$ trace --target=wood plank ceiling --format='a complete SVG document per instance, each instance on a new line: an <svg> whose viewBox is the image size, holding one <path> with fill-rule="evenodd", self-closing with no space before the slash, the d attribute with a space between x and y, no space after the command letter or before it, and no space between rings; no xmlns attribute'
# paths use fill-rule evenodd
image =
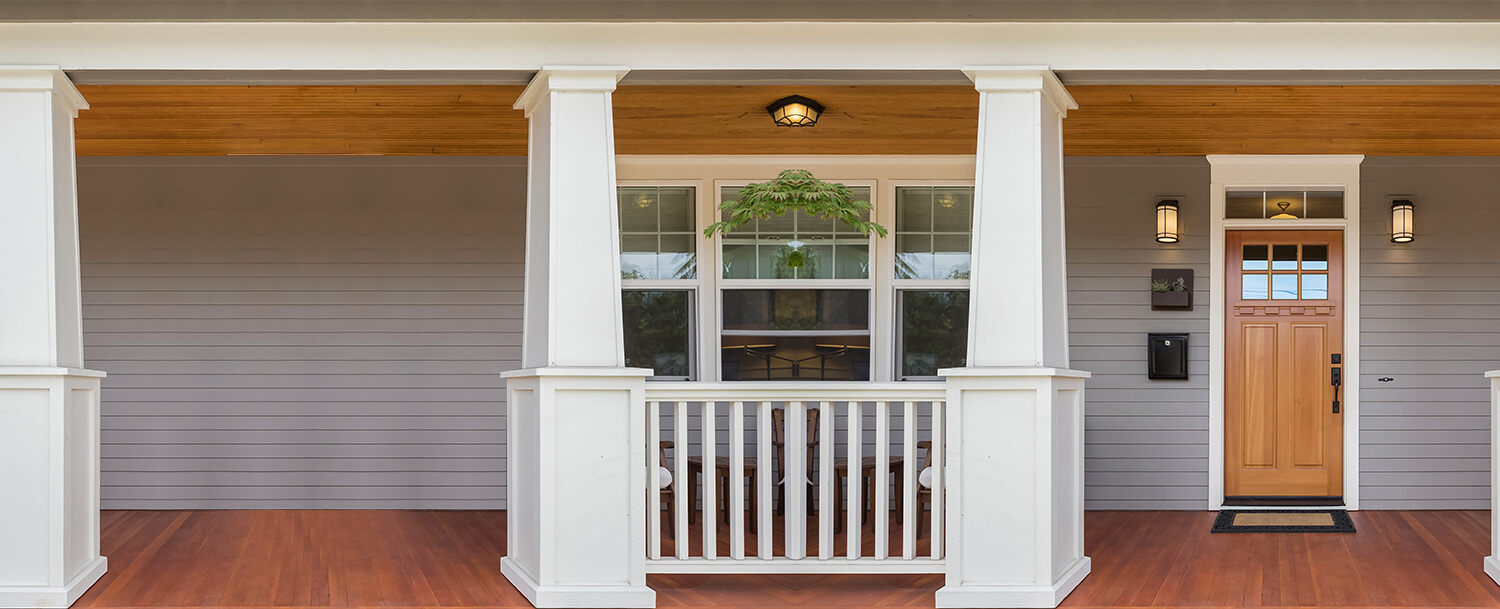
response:
<svg viewBox="0 0 1500 609"><path fill-rule="evenodd" d="M277 154L366 155L525 155L527 120L510 106L523 88L516 86L192 86L96 85L79 87L92 106L77 120L77 154L91 156ZM1420 155L1500 155L1500 87L1471 85L1417 86L1159 86L1114 85L1069 87L1081 107L1065 120L1065 154L1074 155L1319 154ZM870 154L893 155L973 154L978 96L969 86L622 86L615 95L616 141L618 154ZM789 94L808 95L829 107L822 120L812 129L777 128L763 109L768 102Z"/></svg>

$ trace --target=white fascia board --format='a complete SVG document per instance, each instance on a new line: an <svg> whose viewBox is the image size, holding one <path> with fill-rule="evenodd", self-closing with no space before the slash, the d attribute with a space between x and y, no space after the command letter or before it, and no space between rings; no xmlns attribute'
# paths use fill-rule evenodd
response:
<svg viewBox="0 0 1500 609"><path fill-rule="evenodd" d="M1139 71L1250 70L1308 71L1353 70L1500 70L1500 23L814 23L810 22L696 23L107 23L0 23L0 57L11 63L51 63L69 70L536 70L545 65L610 63L630 66L634 70L950 70L969 65L1045 65L1054 70Z"/></svg>

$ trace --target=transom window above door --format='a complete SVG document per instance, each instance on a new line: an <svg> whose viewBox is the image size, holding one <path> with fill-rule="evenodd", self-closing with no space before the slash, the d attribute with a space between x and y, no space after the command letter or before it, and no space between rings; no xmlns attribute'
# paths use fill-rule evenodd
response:
<svg viewBox="0 0 1500 609"><path fill-rule="evenodd" d="M1341 219L1345 217L1344 193L1339 191L1270 190L1238 191L1232 190L1225 193L1225 219L1259 219L1282 220L1324 219Z"/></svg>

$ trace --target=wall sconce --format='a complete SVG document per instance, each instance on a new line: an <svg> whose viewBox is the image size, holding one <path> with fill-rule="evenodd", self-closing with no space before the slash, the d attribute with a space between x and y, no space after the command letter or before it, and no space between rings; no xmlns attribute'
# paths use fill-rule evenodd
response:
<svg viewBox="0 0 1500 609"><path fill-rule="evenodd" d="M1156 216L1157 222L1156 241L1162 243L1177 243L1179 239L1178 218L1178 199L1158 199L1156 206Z"/></svg>
<svg viewBox="0 0 1500 609"><path fill-rule="evenodd" d="M809 127L814 126L825 108L816 101L803 97L794 95L777 100L766 108L777 125L787 127Z"/></svg>
<svg viewBox="0 0 1500 609"><path fill-rule="evenodd" d="M1391 242L1396 243L1411 243L1414 239L1413 223L1414 203L1409 199L1394 199L1392 203L1392 231Z"/></svg>

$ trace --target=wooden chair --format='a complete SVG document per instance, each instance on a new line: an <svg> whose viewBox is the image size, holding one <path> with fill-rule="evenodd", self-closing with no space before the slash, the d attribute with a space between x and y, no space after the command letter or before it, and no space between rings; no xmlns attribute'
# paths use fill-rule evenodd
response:
<svg viewBox="0 0 1500 609"><path fill-rule="evenodd" d="M856 500L859 507L866 515L862 522L867 523L872 522L876 509L874 502L874 484L885 484L885 478L876 474L877 464L874 455L861 458L860 471L860 497L853 499L849 505L851 508ZM839 510L839 516L836 520L835 533L844 531L847 509L844 504L845 480L849 474L848 458L835 459L834 492L834 504ZM903 507L904 487L902 472L905 457L892 455L885 474L894 476L894 486L895 512L900 513ZM868 505L865 498L869 498Z"/></svg>
<svg viewBox="0 0 1500 609"><path fill-rule="evenodd" d="M779 516L785 513L785 486L789 478L786 471L785 436L785 409L773 409L772 413L773 429L773 444L776 460L775 467L776 479L780 481L776 489L776 506L775 514ZM813 474L819 427L819 409L810 407L805 410L806 426L805 480L807 484L807 490L804 496L810 499L806 502L808 516L815 515L815 509L811 499L814 495Z"/></svg>
<svg viewBox="0 0 1500 609"><path fill-rule="evenodd" d="M718 497L716 506L702 506L707 519L709 509L722 508L723 519L726 524L730 523L730 508L731 462L729 456L720 456L715 458L714 479ZM690 524L696 523L696 511L695 506L698 496L698 477L704 473L703 456L692 456L687 458L688 468L688 495L689 507L688 518ZM755 459L747 457L744 461L745 475L749 482L749 495L750 512L746 527L750 533L756 533L756 516L758 508L757 497L757 468Z"/></svg>

